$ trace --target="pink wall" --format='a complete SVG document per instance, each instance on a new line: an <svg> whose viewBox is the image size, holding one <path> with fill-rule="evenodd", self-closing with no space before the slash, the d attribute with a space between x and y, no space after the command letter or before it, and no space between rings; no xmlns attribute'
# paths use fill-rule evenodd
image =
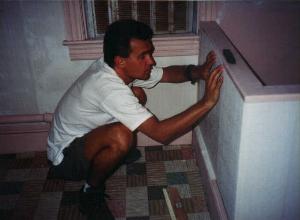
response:
<svg viewBox="0 0 300 220"><path fill-rule="evenodd" d="M217 20L220 26L257 74L261 77L263 82L267 85L277 85L300 84L300 2L276 2L261 1L257 2L223 2L222 6L219 10Z"/></svg>

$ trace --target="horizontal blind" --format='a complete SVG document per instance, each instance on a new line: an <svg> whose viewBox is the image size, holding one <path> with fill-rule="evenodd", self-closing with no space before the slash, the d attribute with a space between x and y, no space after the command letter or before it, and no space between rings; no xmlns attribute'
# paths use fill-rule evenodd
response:
<svg viewBox="0 0 300 220"><path fill-rule="evenodd" d="M187 11L188 5L186 1L174 1L173 5L174 9L174 29L177 31L187 31Z"/></svg>
<svg viewBox="0 0 300 220"><path fill-rule="evenodd" d="M137 1L137 20L138 20L149 25L149 26L151 25L150 21L151 15L150 5L150 1Z"/></svg>
<svg viewBox="0 0 300 220"><path fill-rule="evenodd" d="M155 5L155 12L154 10L155 18L154 16L155 21L155 25L154 30L157 32L168 32L169 26L168 18L169 14L168 12L169 6L169 2L167 1L157 1L152 3L156 4Z"/></svg>
<svg viewBox="0 0 300 220"><path fill-rule="evenodd" d="M132 16L132 1L121 1L119 0L117 6L118 6L117 13L117 18L120 19L130 19L134 18Z"/></svg>
<svg viewBox="0 0 300 220"><path fill-rule="evenodd" d="M194 2L182 1L141 1L137 0L133 1L121 0L116 1L108 0L94 0L95 19L97 31L97 35L105 33L107 26L112 22L118 19L136 19L149 25L150 25L156 34L165 33L177 33L189 32L191 28L192 21L189 21L189 14L194 12L192 10L188 10L193 8L188 6Z"/></svg>
<svg viewBox="0 0 300 220"><path fill-rule="evenodd" d="M96 22L96 26L97 32L98 34L102 34L105 33L106 29L109 24L109 15L108 4L108 0L94 0L94 6Z"/></svg>

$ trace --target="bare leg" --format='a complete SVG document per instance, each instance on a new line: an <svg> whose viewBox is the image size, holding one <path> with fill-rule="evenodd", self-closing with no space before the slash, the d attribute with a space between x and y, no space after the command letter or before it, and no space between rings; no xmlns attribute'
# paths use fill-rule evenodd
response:
<svg viewBox="0 0 300 220"><path fill-rule="evenodd" d="M87 181L89 185L96 187L100 184L104 183L106 178L110 175L125 157L131 148L135 147L136 141L136 133L131 132L128 128L120 123L114 123L99 127L93 130L87 134L84 153L86 158L91 161L91 166ZM132 87L132 91L142 105L145 105L147 98L145 93L143 89L139 87Z"/></svg>
<svg viewBox="0 0 300 220"><path fill-rule="evenodd" d="M104 184L105 180L118 165L126 155L132 145L133 141L133 133L126 127L120 123L115 123L111 124L105 125L95 129L88 134L87 135L86 140L85 149L84 153L86 158L91 161L91 166L87 181L89 185L96 187L100 184Z"/></svg>

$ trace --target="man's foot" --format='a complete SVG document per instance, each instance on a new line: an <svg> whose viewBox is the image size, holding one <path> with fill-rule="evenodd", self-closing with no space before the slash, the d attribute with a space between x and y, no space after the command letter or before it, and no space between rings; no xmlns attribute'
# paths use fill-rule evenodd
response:
<svg viewBox="0 0 300 220"><path fill-rule="evenodd" d="M137 149L137 147L132 147L126 156L124 160L124 164L130 164L138 160L141 156L141 154L140 150Z"/></svg>
<svg viewBox="0 0 300 220"><path fill-rule="evenodd" d="M115 219L109 209L106 203L105 198L105 197L109 197L105 194L105 187L103 186L101 187L91 187L87 188L85 192L83 191L84 187L80 190L79 205L79 209L82 213L87 215L87 219L90 220L98 219L109 220L113 220Z"/></svg>
<svg viewBox="0 0 300 220"><path fill-rule="evenodd" d="M107 202L104 202L101 207L98 208L93 210L93 211L87 214L87 220L115 220L115 219L106 203Z"/></svg>
<svg viewBox="0 0 300 220"><path fill-rule="evenodd" d="M89 213L99 206L100 207L105 201L105 196L106 198L105 191L105 187L103 186L98 188L94 187L90 187L85 190L87 191L84 191L84 186L83 186L80 191L79 200L79 208L82 213L85 214Z"/></svg>

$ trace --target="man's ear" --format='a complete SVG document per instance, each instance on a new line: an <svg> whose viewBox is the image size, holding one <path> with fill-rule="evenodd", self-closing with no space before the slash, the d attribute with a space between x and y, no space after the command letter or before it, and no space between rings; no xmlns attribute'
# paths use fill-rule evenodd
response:
<svg viewBox="0 0 300 220"><path fill-rule="evenodd" d="M119 56L115 56L114 60L115 66L119 67L120 68L121 68L125 65L126 61L125 59Z"/></svg>

